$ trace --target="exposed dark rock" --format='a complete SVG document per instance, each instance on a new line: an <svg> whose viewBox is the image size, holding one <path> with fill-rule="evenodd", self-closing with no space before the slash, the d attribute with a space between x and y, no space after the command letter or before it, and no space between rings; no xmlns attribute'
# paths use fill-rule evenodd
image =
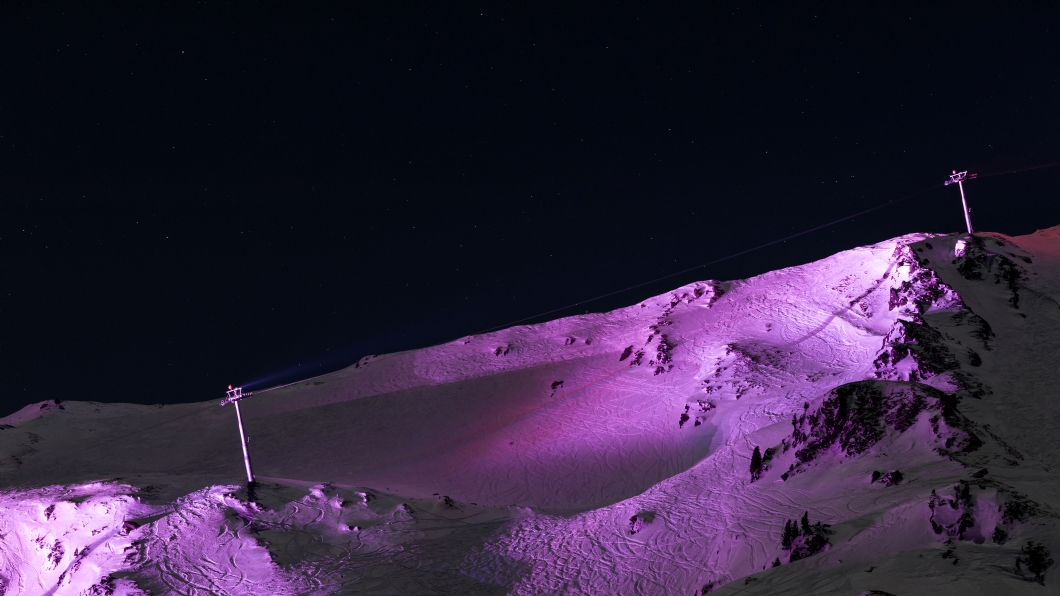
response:
<svg viewBox="0 0 1060 596"><path fill-rule="evenodd" d="M1019 281L1025 277L1022 267L1006 256L989 252L982 237L973 235L968 241L966 253L957 259L957 271L964 278L971 281L985 280L985 274L992 272L995 284L1003 284L1011 293L1008 301L1013 308L1019 309ZM1012 255L1029 263L1029 259Z"/></svg>
<svg viewBox="0 0 1060 596"><path fill-rule="evenodd" d="M1029 539L1021 550L1021 555L1017 557L1016 564L1017 572L1021 572L1021 567L1026 567L1033 575L1033 580L1043 584L1046 571L1054 562L1050 555L1050 551L1042 544Z"/></svg>
<svg viewBox="0 0 1060 596"><path fill-rule="evenodd" d="M904 476L899 470L893 470L886 473L882 473L878 471L873 471L871 478L872 483L880 482L888 487L897 485L903 480Z"/></svg>
<svg viewBox="0 0 1060 596"><path fill-rule="evenodd" d="M636 514L629 519L629 534L634 535L643 530L646 525L650 524L654 521L656 516L655 512L649 511L644 511Z"/></svg>
<svg viewBox="0 0 1060 596"><path fill-rule="evenodd" d="M971 425L955 410L956 399L930 386L918 384L880 381L860 381L840 386L831 391L816 407L809 407L801 417L793 415L791 441L782 443L785 449L795 448L798 463L781 477L785 479L828 450L834 448L846 456L855 456L862 453L883 438L888 428L903 432L911 427L922 413L928 413L934 434L943 442L947 453L972 451L982 444L980 439L971 432Z"/></svg>
<svg viewBox="0 0 1060 596"><path fill-rule="evenodd" d="M963 539L963 535L967 530L975 525L975 519L973 513L975 503L968 484L962 481L957 486L953 496L940 496L933 490L928 504L931 511L930 523L935 533Z"/></svg>

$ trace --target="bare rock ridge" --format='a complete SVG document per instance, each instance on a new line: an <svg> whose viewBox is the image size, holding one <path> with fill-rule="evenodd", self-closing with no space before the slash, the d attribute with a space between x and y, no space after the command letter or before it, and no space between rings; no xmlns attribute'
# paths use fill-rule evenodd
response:
<svg viewBox="0 0 1060 596"><path fill-rule="evenodd" d="M1053 361L1060 352L1060 227L1025 236L914 234L843 252L817 262L730 282L700 281L623 309L513 328L413 351L369 357L340 372L247 399L242 409L259 482L252 495L241 485L242 463L233 413L215 401L158 406L42 401L0 420L0 593L9 594L421 594L940 594L1047 593L1056 581L1053 555L1060 546L1060 483L1052 467L1060 465L1060 375Z"/></svg>

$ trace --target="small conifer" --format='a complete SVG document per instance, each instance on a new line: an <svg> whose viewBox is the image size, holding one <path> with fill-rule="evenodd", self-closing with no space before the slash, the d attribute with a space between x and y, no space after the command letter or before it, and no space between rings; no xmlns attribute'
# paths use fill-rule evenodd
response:
<svg viewBox="0 0 1060 596"><path fill-rule="evenodd" d="M751 459L750 468L752 482L756 481L760 477L762 470L762 455L759 447L755 446Z"/></svg>

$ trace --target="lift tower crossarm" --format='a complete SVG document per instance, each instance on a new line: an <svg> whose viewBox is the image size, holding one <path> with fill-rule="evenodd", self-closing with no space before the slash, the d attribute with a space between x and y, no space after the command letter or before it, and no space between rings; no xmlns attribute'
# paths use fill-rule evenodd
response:
<svg viewBox="0 0 1060 596"><path fill-rule="evenodd" d="M229 389L226 393L226 398L218 404L222 407L230 403L234 404L236 412L247 479L248 483L253 484L254 480L247 444L249 440L245 435L241 419L241 415L238 402L253 395L251 392L243 392L241 387L233 388L230 384Z"/></svg>

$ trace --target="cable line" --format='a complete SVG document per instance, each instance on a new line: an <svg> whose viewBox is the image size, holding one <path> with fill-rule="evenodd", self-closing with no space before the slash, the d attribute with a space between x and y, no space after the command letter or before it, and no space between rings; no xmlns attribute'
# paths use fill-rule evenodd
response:
<svg viewBox="0 0 1060 596"><path fill-rule="evenodd" d="M476 335L487 333L586 304L681 275L741 256L821 230L869 213L904 202L945 185L944 183L933 185L907 195L811 228L709 261L686 269L573 303L482 330L471 334ZM208 410L208 407L194 410L188 413L130 433L82 448L90 449L111 443ZM1060 166L1059 161L1042 165L978 175L979 178L1009 174ZM253 392L262 393L280 389L332 374L331 372L272 387ZM387 357L393 354L384 354L379 357Z"/></svg>
<svg viewBox="0 0 1060 596"><path fill-rule="evenodd" d="M992 173L978 175L979 178L1003 175L1047 168L1060 166L1060 161L1057 161L1042 165L1010 170L1000 171Z"/></svg>
<svg viewBox="0 0 1060 596"><path fill-rule="evenodd" d="M857 217L910 199L944 185L937 184L905 196L815 227L744 250L686 269L598 296L489 328L472 334L477 335L508 327L522 322L558 312L648 285L731 259L783 242L832 226Z"/></svg>

